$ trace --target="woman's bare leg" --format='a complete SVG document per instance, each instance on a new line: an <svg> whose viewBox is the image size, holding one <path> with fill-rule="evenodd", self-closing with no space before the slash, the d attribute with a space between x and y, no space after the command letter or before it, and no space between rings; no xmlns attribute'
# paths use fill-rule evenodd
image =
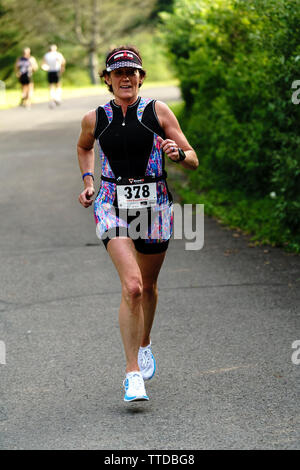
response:
<svg viewBox="0 0 300 470"><path fill-rule="evenodd" d="M118 237L110 240L107 246L107 250L118 272L122 287L122 296L119 314L119 320L120 330L125 352L127 366L126 367L126 372L139 371L138 360L138 352L142 339L144 328L144 319L142 303L142 295L143 289L141 272L136 259L134 244L129 238L122 238Z"/></svg>
<svg viewBox="0 0 300 470"><path fill-rule="evenodd" d="M29 84L25 84L27 85L22 85L22 94L21 105L26 106L28 101L29 95Z"/></svg>
<svg viewBox="0 0 300 470"><path fill-rule="evenodd" d="M136 257L141 272L143 285L142 302L144 318L144 328L140 346L144 347L150 344L150 335L154 319L158 298L157 279L166 254L166 252L155 254L144 254L137 252Z"/></svg>

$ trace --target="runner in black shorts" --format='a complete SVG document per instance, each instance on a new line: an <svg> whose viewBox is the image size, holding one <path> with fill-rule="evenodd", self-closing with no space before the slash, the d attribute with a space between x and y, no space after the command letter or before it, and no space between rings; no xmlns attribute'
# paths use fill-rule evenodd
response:
<svg viewBox="0 0 300 470"><path fill-rule="evenodd" d="M38 69L38 65L35 58L31 55L31 51L29 47L24 48L22 57L18 58L16 62L15 67L16 74L18 78L22 88L22 95L20 105L28 108L31 106L31 102L33 94L34 87L33 80L33 73Z"/></svg>
<svg viewBox="0 0 300 470"><path fill-rule="evenodd" d="M60 73L57 71L49 71L48 74L48 83L50 84L55 83L55 84L59 83L60 79Z"/></svg>
<svg viewBox="0 0 300 470"><path fill-rule="evenodd" d="M66 60L62 54L57 50L57 45L53 44L49 46L49 51L44 55L42 65L42 69L47 72L47 77L49 85L49 95L50 99L49 103L50 109L61 103L62 88L61 85L61 76L65 69Z"/></svg>
<svg viewBox="0 0 300 470"><path fill-rule="evenodd" d="M103 241L120 277L122 289L122 298L119 313L119 322L126 358L125 401L148 400L143 380L152 379L156 369L156 364L151 349L150 335L157 303L157 279L165 257L172 230L173 217L172 200L166 181L167 175L164 168L164 152L171 161L182 164L185 168L196 169L198 165L197 156L185 137L174 114L165 103L140 97L138 93L146 74L142 66L142 60L137 48L123 46L111 51L107 56L105 69L101 74L115 98L109 102L87 113L82 119L82 130L77 144L79 164L84 184L84 188L79 197L79 202L85 207L92 206L94 193L94 141L99 143L102 170L101 185L94 204L94 213L97 235Z"/></svg>

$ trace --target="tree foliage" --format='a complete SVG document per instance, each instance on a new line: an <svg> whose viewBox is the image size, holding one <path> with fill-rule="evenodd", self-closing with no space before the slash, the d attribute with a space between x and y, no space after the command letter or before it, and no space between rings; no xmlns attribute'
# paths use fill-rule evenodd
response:
<svg viewBox="0 0 300 470"><path fill-rule="evenodd" d="M295 0L176 0L173 14L163 14L165 38L173 63L180 81L182 93L186 104L186 110L184 118L185 128L192 143L199 155L201 163L197 172L192 177L193 188L218 189L222 191L237 191L254 198L267 198L275 194L272 216L281 228L283 239L297 238L300 244L300 145L299 129L300 107L292 103L292 83L300 77L299 67L300 61L300 1Z"/></svg>
<svg viewBox="0 0 300 470"><path fill-rule="evenodd" d="M124 0L114 0L113 5L110 0L89 0L89 3L85 0L73 0L75 21L75 29L76 37L79 42L86 50L89 55L89 66L91 75L92 83L97 83L98 64L97 53L110 48L114 40L118 39L129 31L133 30L141 24L145 23L155 5L155 0L151 0L146 3L139 0L128 0L125 4Z"/></svg>
<svg viewBox="0 0 300 470"><path fill-rule="evenodd" d="M164 4L170 5L170 0L150 0L146 2L138 0L67 0L63 2L59 0L0 0L0 79L5 80L13 76L13 66L17 56L19 56L23 47L29 46L35 55L42 56L50 43L57 43L61 49L68 49L68 66L75 64L85 56L89 57L87 64L90 69L90 73L93 83L96 78L98 70L98 58L105 55L106 51L120 42L124 36L129 36L138 30L147 28L153 30L153 22L157 16L157 12L164 8Z"/></svg>

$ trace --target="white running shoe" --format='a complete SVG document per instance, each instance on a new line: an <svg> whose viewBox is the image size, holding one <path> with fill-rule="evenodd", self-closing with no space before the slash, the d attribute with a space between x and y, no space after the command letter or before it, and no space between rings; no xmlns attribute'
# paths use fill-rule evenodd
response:
<svg viewBox="0 0 300 470"><path fill-rule="evenodd" d="M151 341L148 346L144 347L140 347L138 355L138 364L144 380L148 380L152 379L156 371L156 362L151 349Z"/></svg>
<svg viewBox="0 0 300 470"><path fill-rule="evenodd" d="M142 375L140 371L135 371L133 372L126 373L126 377L123 383L125 390L124 402L140 401L150 400L146 393L144 382Z"/></svg>

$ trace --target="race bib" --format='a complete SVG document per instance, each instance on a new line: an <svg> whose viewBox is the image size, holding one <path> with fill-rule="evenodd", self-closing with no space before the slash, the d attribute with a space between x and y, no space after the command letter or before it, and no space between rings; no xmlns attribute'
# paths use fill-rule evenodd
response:
<svg viewBox="0 0 300 470"><path fill-rule="evenodd" d="M154 182L152 183L133 184L121 185L117 185L117 191L118 207L121 209L139 209L156 205L157 198L156 183Z"/></svg>

